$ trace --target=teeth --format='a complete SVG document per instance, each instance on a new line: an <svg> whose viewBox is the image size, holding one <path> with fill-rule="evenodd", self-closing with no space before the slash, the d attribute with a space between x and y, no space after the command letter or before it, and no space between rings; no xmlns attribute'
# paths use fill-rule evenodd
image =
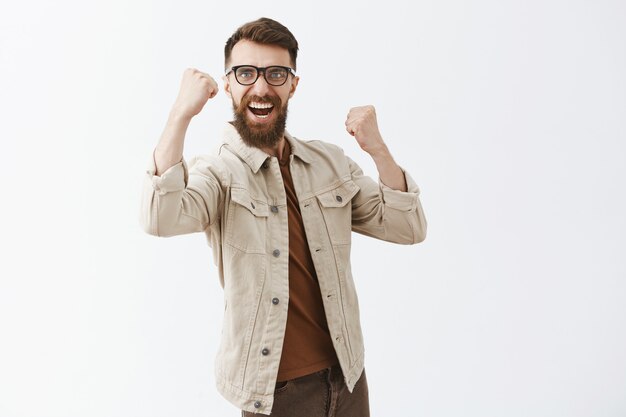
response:
<svg viewBox="0 0 626 417"><path fill-rule="evenodd" d="M273 106L273 104L269 103L265 103L251 102L249 105L250 107L258 109L272 108Z"/></svg>

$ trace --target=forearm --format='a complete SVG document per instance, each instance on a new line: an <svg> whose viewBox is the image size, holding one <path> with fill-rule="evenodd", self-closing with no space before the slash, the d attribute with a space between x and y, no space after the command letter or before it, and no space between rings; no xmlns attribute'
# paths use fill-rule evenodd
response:
<svg viewBox="0 0 626 417"><path fill-rule="evenodd" d="M185 135L192 117L181 115L175 106L170 112L166 126L156 147L154 153L156 168L156 175L159 176L169 168L182 160Z"/></svg>
<svg viewBox="0 0 626 417"><path fill-rule="evenodd" d="M352 230L359 233L386 241L403 244L414 244L424 240L426 233L426 222L419 198L419 188L408 172L400 170L407 189L390 189L381 177L384 185L379 184L370 177L365 175L359 166L353 161L349 159L351 177L358 187L359 191L352 199ZM387 182L393 182L394 174L391 179L385 176ZM379 168L382 172L385 168ZM381 165L385 164L383 159Z"/></svg>
<svg viewBox="0 0 626 417"><path fill-rule="evenodd" d="M371 153L370 155L374 161L378 171L380 180L388 187L396 190L405 192L407 191L407 187L404 174L401 169L394 160L391 154L385 145L381 149Z"/></svg>
<svg viewBox="0 0 626 417"><path fill-rule="evenodd" d="M157 176L182 160L185 134L192 117L199 113L210 98L214 97L218 90L216 81L207 74L193 68L188 68L184 71L178 96L168 118L167 123L160 140L155 150L154 155Z"/></svg>

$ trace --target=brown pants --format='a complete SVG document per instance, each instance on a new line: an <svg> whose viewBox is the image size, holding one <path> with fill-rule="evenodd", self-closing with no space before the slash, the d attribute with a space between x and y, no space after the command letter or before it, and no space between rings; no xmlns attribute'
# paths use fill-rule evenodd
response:
<svg viewBox="0 0 626 417"><path fill-rule="evenodd" d="M330 368L325 369L312 374L276 384L274 404L271 413L271 417L370 417L367 380L364 369L351 394L344 382L342 371L338 364ZM242 417L256 417L262 415L242 411Z"/></svg>

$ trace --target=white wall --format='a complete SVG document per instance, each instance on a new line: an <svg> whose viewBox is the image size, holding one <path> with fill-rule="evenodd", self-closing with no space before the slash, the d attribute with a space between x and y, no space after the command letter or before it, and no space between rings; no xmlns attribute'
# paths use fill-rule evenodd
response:
<svg viewBox="0 0 626 417"><path fill-rule="evenodd" d="M216 393L212 366L220 333L222 294L203 234L161 239L144 234L138 224L139 192L143 171L163 128L185 67L196 67L218 77L223 69L223 44L238 25L264 15L285 23L300 41L299 90L291 102L288 129L298 137L337 142L373 176L375 167L342 126L350 106L375 104L382 133L399 162L417 179L429 224L429 237L421 245L404 247L355 236L353 268L361 301L372 416L557 416L626 416L626 229L625 168L626 112L626 3L619 1L488 1L435 0L411 2L262 2L120 1L86 2L66 1L3 4L0 8L0 104L2 144L0 226L3 254L0 264L0 417L94 417L237 416L239 412ZM213 148L232 108L222 93L191 124L185 148L186 158Z"/></svg>

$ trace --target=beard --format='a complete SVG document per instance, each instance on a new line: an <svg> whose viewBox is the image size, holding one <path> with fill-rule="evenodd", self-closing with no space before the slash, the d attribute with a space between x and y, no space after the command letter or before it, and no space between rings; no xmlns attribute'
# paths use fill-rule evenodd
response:
<svg viewBox="0 0 626 417"><path fill-rule="evenodd" d="M248 146L260 148L274 148L283 136L285 131L287 115L287 103L283 106L280 97L268 96L262 97L253 95L243 97L238 107L233 100L233 106L234 120L232 123L237 130L243 140ZM276 113L274 122L269 124L252 122L246 115L249 103L252 102L269 103L274 105L271 113Z"/></svg>

